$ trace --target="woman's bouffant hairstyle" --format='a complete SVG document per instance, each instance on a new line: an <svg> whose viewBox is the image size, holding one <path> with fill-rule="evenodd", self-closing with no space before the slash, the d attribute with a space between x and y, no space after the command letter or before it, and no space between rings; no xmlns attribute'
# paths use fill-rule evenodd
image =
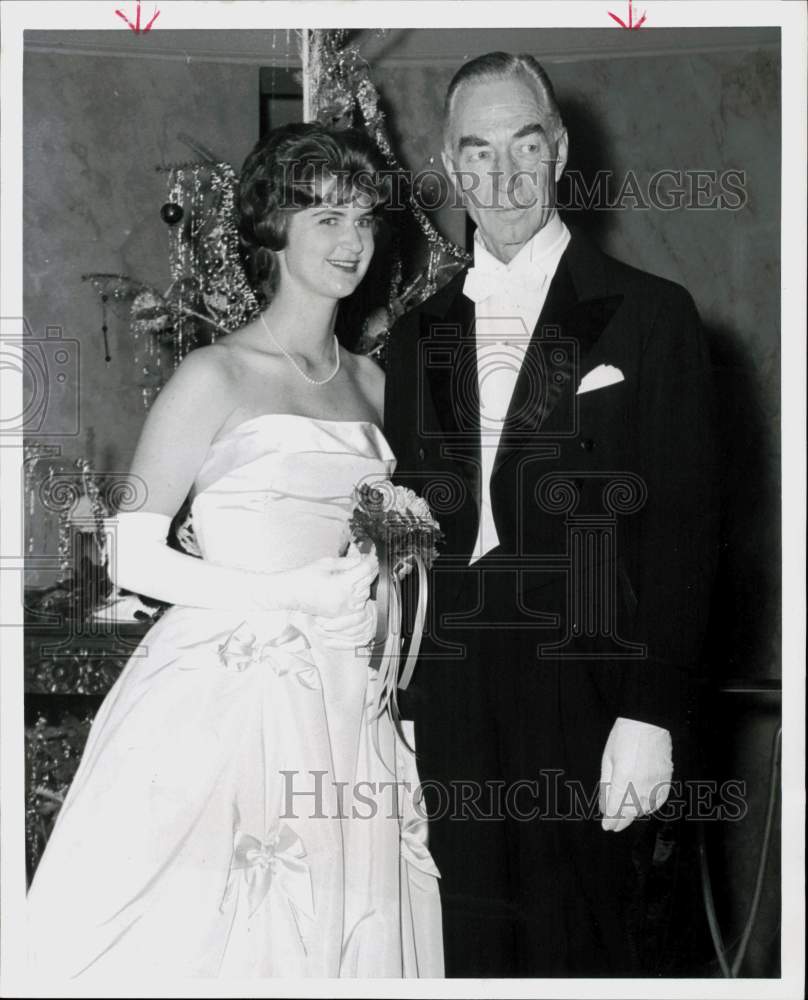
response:
<svg viewBox="0 0 808 1000"><path fill-rule="evenodd" d="M352 129L337 131L315 123L297 123L278 127L258 142L245 161L239 179L237 220L242 257L251 284L265 304L276 291L277 267L275 254L286 246L290 214L322 203L322 182L334 177L335 183L328 198L345 204L358 195L370 197L375 213L381 213L389 197L389 171L377 148L364 132Z"/></svg>

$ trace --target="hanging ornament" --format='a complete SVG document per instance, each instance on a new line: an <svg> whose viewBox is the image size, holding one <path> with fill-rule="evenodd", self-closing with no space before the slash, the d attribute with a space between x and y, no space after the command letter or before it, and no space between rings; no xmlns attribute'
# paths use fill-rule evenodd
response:
<svg viewBox="0 0 808 1000"><path fill-rule="evenodd" d="M82 280L89 282L99 297L101 308L101 331L104 348L104 359L108 365L111 361L111 355L109 345L109 309L120 316L125 315L125 310L145 286L141 283L122 275L107 273L93 273L82 275Z"/></svg>
<svg viewBox="0 0 808 1000"><path fill-rule="evenodd" d="M182 220L184 213L182 205L172 201L163 204L160 210L160 214L163 221L169 225L174 226Z"/></svg>
<svg viewBox="0 0 808 1000"><path fill-rule="evenodd" d="M105 361L108 365L112 359L109 351L107 313L107 305L109 297L105 292L100 295L102 306L102 324L101 328L104 343L105 357Z"/></svg>

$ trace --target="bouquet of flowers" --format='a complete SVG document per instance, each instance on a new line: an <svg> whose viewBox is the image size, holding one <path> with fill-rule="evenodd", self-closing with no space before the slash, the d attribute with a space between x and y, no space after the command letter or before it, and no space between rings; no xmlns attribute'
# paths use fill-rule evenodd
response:
<svg viewBox="0 0 808 1000"><path fill-rule="evenodd" d="M410 571L417 556L428 570L438 555L436 546L444 539L439 524L434 518L427 502L410 489L394 485L387 479L376 484L364 483L354 489L355 505L349 526L355 542L372 541L379 548L384 546L390 564L400 577Z"/></svg>
<svg viewBox="0 0 808 1000"><path fill-rule="evenodd" d="M379 674L375 708L377 719L388 707L401 736L397 703L397 688L407 689L416 664L425 621L428 597L427 572L438 555L437 546L443 539L443 534L426 501L410 489L383 480L359 485L354 490L355 505L349 525L354 540L359 546L370 541L374 544L379 561L379 573L376 596L377 608L377 629L372 648ZM400 679L398 669L402 643L401 580L414 569L418 574L418 599L408 653Z"/></svg>

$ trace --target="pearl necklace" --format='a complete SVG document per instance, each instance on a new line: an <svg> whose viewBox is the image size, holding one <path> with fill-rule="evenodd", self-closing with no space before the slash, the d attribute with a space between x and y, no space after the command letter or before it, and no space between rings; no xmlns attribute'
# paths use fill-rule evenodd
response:
<svg viewBox="0 0 808 1000"><path fill-rule="evenodd" d="M278 341L266 323L262 312L260 318L265 329L272 342L291 363L303 379L309 384L320 387L334 379L340 369L340 363L339 345L336 335L333 335L336 359L336 363L333 371L326 377L320 380L313 378L304 372L291 355Z"/></svg>

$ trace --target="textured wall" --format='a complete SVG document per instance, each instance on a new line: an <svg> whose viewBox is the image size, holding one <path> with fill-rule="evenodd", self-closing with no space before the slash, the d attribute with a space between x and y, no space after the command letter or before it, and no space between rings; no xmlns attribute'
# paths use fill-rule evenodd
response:
<svg viewBox="0 0 808 1000"><path fill-rule="evenodd" d="M88 272L119 272L164 288L168 287L168 229L158 214L166 195L166 174L156 172L156 166L196 158L176 134L185 133L224 159L239 165L258 136L258 67L243 64L36 53L26 54L24 74L24 201L25 315L35 335L43 337L46 326L60 326L64 337L79 341L80 427L78 438L39 438L61 444L66 461L85 456L100 470L127 469L145 416L126 319L110 310L110 364L105 364L99 298L81 276ZM37 552L55 552L55 519L39 511L33 525ZM70 413L58 405L49 409L43 431L57 434L69 428ZM46 581L51 574L31 574L28 582Z"/></svg>
<svg viewBox="0 0 808 1000"><path fill-rule="evenodd" d="M168 282L167 228L158 215L165 196L165 174L156 173L155 167L195 156L176 136L185 132L223 158L239 165L257 137L258 69L244 65L33 54L26 58L25 79L25 214L26 314L34 330L53 322L64 327L66 336L78 336L82 346L82 428L96 430L99 442L109 446L116 460L128 460L144 412L134 389L125 323L113 321L111 367L105 367L100 339L100 314L94 294L80 279L87 271L119 271L165 288Z"/></svg>

